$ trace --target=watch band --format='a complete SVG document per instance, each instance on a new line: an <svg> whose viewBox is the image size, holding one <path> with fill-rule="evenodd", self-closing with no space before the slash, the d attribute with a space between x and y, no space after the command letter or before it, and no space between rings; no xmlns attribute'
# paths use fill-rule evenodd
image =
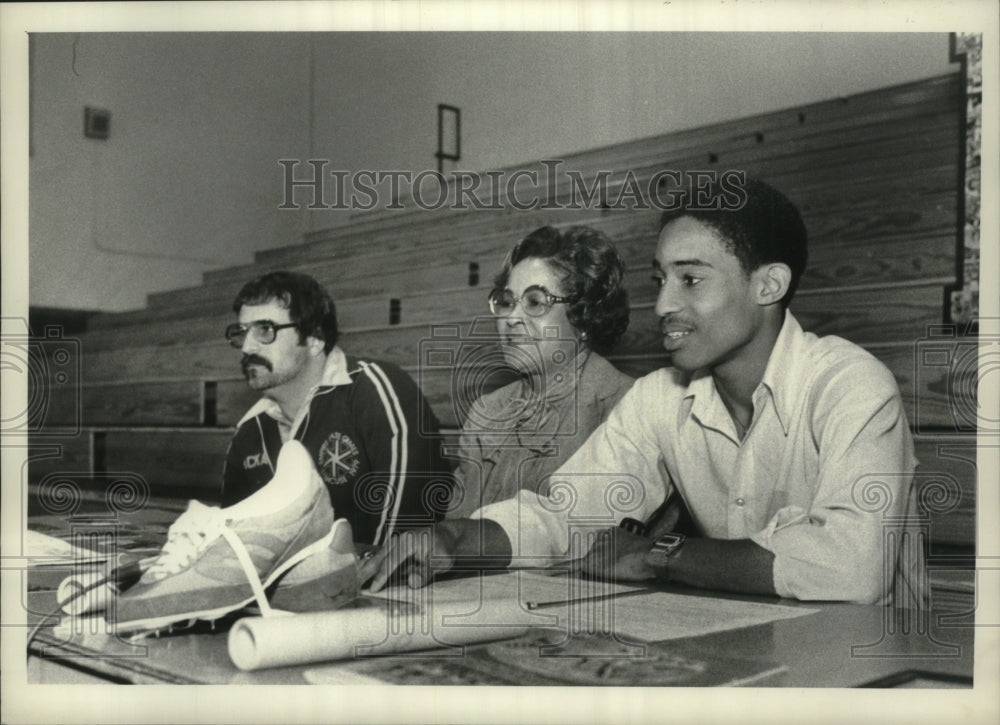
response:
<svg viewBox="0 0 1000 725"><path fill-rule="evenodd" d="M684 535L675 533L668 533L657 538L649 551L647 560L652 565L658 567L667 567L669 560L683 545L685 541Z"/></svg>
<svg viewBox="0 0 1000 725"><path fill-rule="evenodd" d="M626 517L619 523L619 527L631 533L641 536L645 536L647 532L647 526L642 522L630 517Z"/></svg>

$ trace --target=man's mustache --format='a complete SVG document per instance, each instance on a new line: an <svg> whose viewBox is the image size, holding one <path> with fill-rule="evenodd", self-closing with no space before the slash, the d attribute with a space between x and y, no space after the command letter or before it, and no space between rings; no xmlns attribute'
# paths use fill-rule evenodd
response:
<svg viewBox="0 0 1000 725"><path fill-rule="evenodd" d="M253 354L246 354L242 356L241 365L242 370L245 375L248 373L249 366L255 364L265 367L269 371L273 372L273 367L270 361L260 356Z"/></svg>

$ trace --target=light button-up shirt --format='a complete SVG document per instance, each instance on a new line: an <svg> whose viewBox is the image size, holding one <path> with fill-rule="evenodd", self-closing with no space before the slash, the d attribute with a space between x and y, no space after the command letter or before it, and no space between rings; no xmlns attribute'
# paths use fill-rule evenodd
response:
<svg viewBox="0 0 1000 725"><path fill-rule="evenodd" d="M486 506L473 515L497 521L509 536L516 565L552 564L574 554L581 538L572 531L579 524L612 526L626 516L646 520L669 495L679 492L704 536L721 539L750 539L774 554L773 579L778 595L806 600L841 600L885 604L897 591L897 604L923 605L926 578L919 552L900 552L901 524L917 543L911 524L917 524L912 478L915 463L912 440L896 383L888 369L866 351L843 339L806 334L788 312L760 384L753 394L754 414L742 442L708 371L686 374L674 369L659 369L637 381L606 421L551 478L551 495L545 498L522 490L515 499Z"/></svg>

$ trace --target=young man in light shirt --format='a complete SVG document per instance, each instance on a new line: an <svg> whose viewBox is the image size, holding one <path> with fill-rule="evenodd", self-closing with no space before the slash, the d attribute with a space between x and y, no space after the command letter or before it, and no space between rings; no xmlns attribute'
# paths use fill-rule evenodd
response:
<svg viewBox="0 0 1000 725"><path fill-rule="evenodd" d="M655 309L672 366L642 377L585 444L551 478L549 499L527 493L477 510L470 519L444 522L427 531L404 534L368 565L373 590L382 588L397 568L413 587L469 558L516 566L553 565L579 558L576 565L586 574L625 581L665 580L712 589L795 598L922 606L923 557L888 534L887 522L916 513L911 479L916 461L896 382L887 368L860 347L837 337L820 338L804 332L787 308L806 265L806 232L798 211L784 196L766 184L750 180L739 193L719 192L717 208L688 208L664 215L653 264L659 291ZM698 536L668 534L654 540L614 525L625 518L649 520L670 496L680 496L694 520ZM578 534L596 521L608 521L597 537Z"/></svg>

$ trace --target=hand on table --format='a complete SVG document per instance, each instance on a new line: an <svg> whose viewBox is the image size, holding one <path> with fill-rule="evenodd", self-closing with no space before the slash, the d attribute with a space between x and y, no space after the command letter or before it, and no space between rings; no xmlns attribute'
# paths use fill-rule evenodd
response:
<svg viewBox="0 0 1000 725"><path fill-rule="evenodd" d="M647 538L631 533L620 527L615 527L601 531L591 548L585 556L574 563L574 572L580 575L599 579L625 581L643 581L656 577L657 570L647 562L646 557L653 543Z"/></svg>
<svg viewBox="0 0 1000 725"><path fill-rule="evenodd" d="M454 538L443 523L433 527L409 530L393 536L387 544L361 563L360 568L361 582L371 581L370 591L377 592L384 588L391 578L396 577L401 581L405 581L411 588L420 588L430 583L435 573L442 573L452 568L455 556Z"/></svg>

